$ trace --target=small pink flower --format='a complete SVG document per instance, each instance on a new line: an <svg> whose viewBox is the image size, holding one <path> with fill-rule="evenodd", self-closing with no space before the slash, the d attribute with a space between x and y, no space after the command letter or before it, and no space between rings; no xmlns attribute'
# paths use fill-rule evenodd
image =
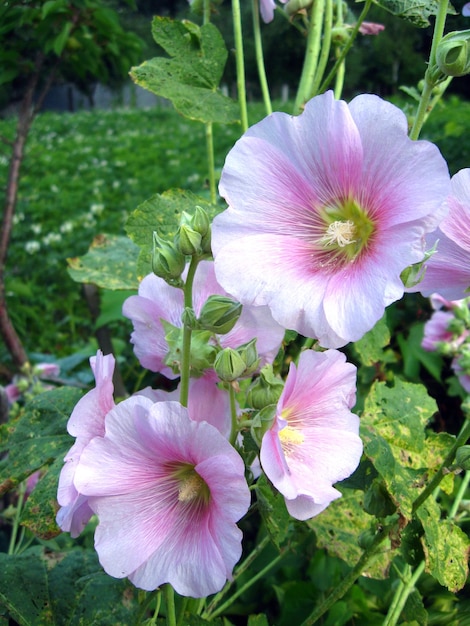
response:
<svg viewBox="0 0 470 626"><path fill-rule="evenodd" d="M431 317L426 323L424 329L424 335L421 346L428 351L435 351L438 343L443 342L448 343L453 340L453 333L449 329L450 322L454 319L454 315L450 312L446 311L435 311Z"/></svg>
<svg viewBox="0 0 470 626"><path fill-rule="evenodd" d="M366 21L361 24L359 28L359 32L364 35L377 35L386 28L383 24L378 23L366 22Z"/></svg>
<svg viewBox="0 0 470 626"><path fill-rule="evenodd" d="M462 11L462 15L468 17L470 17L470 3L467 3L463 6Z"/></svg>
<svg viewBox="0 0 470 626"><path fill-rule="evenodd" d="M114 389L112 380L114 369L115 359L111 354L104 356L100 350L96 356L89 359L95 377L96 387L87 393L76 405L68 421L67 428L70 435L76 437L76 441L65 457L65 463L61 471L58 488L58 503L62 506L57 514L57 523L63 531L69 531L72 537L77 537L81 532L92 515L87 498L78 492L74 484L75 473L83 450L94 436L104 436L104 419L106 415L114 406L113 393Z"/></svg>
<svg viewBox="0 0 470 626"><path fill-rule="evenodd" d="M7 400L10 405L19 400L21 396L21 392L17 385L14 383L12 383L5 386L4 390L6 394Z"/></svg>
<svg viewBox="0 0 470 626"><path fill-rule="evenodd" d="M278 403L276 417L272 428L266 432L262 440L260 458L263 469L269 479L284 497L288 511L295 518L303 520L313 517L322 511L335 499L342 494L331 485L344 479L356 469L362 453L362 444L358 434L359 418L350 411L355 402L356 380L356 368L347 362L344 355L338 351L330 350L325 352L306 351L301 354L298 366L291 364L285 387Z"/></svg>
<svg viewBox="0 0 470 626"><path fill-rule="evenodd" d="M427 247L431 249L437 241L437 250L426 263L426 269L423 280L409 291L419 291L427 297L436 291L449 300L457 300L469 296L468 290L470 286L470 167L460 171L451 178L451 192L447 200L449 210L448 214L441 222L438 229L426 238Z"/></svg>
<svg viewBox="0 0 470 626"><path fill-rule="evenodd" d="M309 100L303 113L296 117L276 112L249 129L235 145L227 156L220 183L220 192L230 206L214 218L212 242L217 279L224 289L244 305L267 305L278 323L305 336L317 338L324 347L338 347L359 339L382 317L385 307L402 297L404 289L400 274L406 267L424 259L424 235L436 228L444 213L443 203L450 190L447 164L433 143L409 140L407 120L401 110L373 95L360 95L348 103L335 100L332 91Z"/></svg>
<svg viewBox="0 0 470 626"><path fill-rule="evenodd" d="M176 402L155 402L143 396L134 396L120 403L106 416L106 436L94 438L82 453L75 476L76 489L88 497L90 505L100 520L95 535L95 545L101 564L109 575L119 578L127 577L138 587L151 591L167 581L183 596L203 597L219 591L230 577L234 566L241 556L241 532L235 524L246 512L250 503L250 493L244 477L244 463L236 451L216 429L207 423L190 420L186 409Z"/></svg>
<svg viewBox="0 0 470 626"><path fill-rule="evenodd" d="M60 365L53 363L39 363L34 366L35 373L40 377L48 378L52 377L53 378L58 376L60 372Z"/></svg>
<svg viewBox="0 0 470 626"><path fill-rule="evenodd" d="M260 11L262 19L265 23L269 23L273 20L274 16L274 12L277 6L274 0L260 0ZM281 2L285 3L289 0L281 0Z"/></svg>
<svg viewBox="0 0 470 626"><path fill-rule="evenodd" d="M165 330L161 320L165 320L177 328L182 328L182 315L184 307L182 290L168 285L164 280L151 273L143 279L139 287L139 294L128 298L123 305L123 314L132 320L134 328L131 338L136 356L144 367L152 371L163 373L167 377L173 378L177 376L164 362L168 347L165 337ZM218 336L218 341L223 348L228 347L236 348L256 337L258 353L262 359L261 366L275 357L284 337L284 328L274 321L267 307L247 307L243 308L241 316L232 330L227 334ZM209 295L228 295L216 280L213 261L202 261L198 266L193 286L193 306L197 317L200 312Z"/></svg>

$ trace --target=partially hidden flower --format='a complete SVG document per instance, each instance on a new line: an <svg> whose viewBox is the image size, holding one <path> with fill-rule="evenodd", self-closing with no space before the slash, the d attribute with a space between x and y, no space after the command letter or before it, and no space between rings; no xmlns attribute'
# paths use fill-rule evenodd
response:
<svg viewBox="0 0 470 626"><path fill-rule="evenodd" d="M357 468L362 452L362 443L359 437L359 418L350 411L355 403L356 381L356 367L347 362L343 353L333 350L323 352L305 351L300 356L298 367L291 363L284 389L279 400L273 426L264 434L261 445L260 457L262 468L275 487L284 497L288 511L294 517L301 520L309 519L322 511L342 494L333 485L349 476Z"/></svg>
<svg viewBox="0 0 470 626"><path fill-rule="evenodd" d="M274 0L260 0L260 11L262 19L265 23L269 23L273 20L274 16L274 12L277 6ZM285 3L289 0L281 0L281 2Z"/></svg>
<svg viewBox="0 0 470 626"><path fill-rule="evenodd" d="M153 402L144 396L134 396L118 404L106 417L106 431L104 437L95 437L82 452L74 479L77 489L86 496L99 521L95 534L95 545L101 564L107 573L118 578L127 577L139 588L152 590L168 581L181 596L204 597L220 590L231 575L234 566L241 556L241 532L235 523L246 513L250 503L250 493L244 477L244 463L236 451L216 429L207 423L191 420L186 409L176 402Z"/></svg>
<svg viewBox="0 0 470 626"><path fill-rule="evenodd" d="M427 246L430 250L437 242L437 250L425 264L425 272L423 280L409 291L419 291L427 297L436 292L449 300L458 300L468 296L468 290L470 286L470 167L460 171L451 178L451 192L447 200L449 211L447 215L441 222L438 229L427 236L426 241Z"/></svg>
<svg viewBox="0 0 470 626"><path fill-rule="evenodd" d="M182 314L184 309L183 290L168 285L164 280L151 273L143 279L139 287L138 295L129 297L123 305L123 314L132 320L134 328L131 337L135 353L143 367L155 372L160 372L170 378L174 378L178 375L164 362L169 349L165 336L166 332L162 320L177 328L182 328ZM248 307L243 308L241 315L234 327L229 333L218 336L218 341L222 347L230 347L237 348L256 337L258 351L262 365L276 356L284 336L284 329L274 321L268 308ZM193 285L193 306L197 317L203 306L210 295L229 295L217 282L212 261L202 261L198 266Z"/></svg>
<svg viewBox="0 0 470 626"><path fill-rule="evenodd" d="M385 27L383 24L364 21L360 24L359 31L362 35L377 35L385 29Z"/></svg>
<svg viewBox="0 0 470 626"><path fill-rule="evenodd" d="M382 317L385 307L402 297L404 288L400 275L405 268L424 259L424 235L437 227L445 212L443 203L449 191L449 175L446 163L436 146L426 141L413 141L408 137L406 116L396 107L374 95L359 95L349 104L335 100L332 91L309 100L302 114L296 117L275 112L247 131L228 154L220 182L220 192L230 206L214 219L212 241L217 279L224 288L244 305L268 305L276 322L305 336L317 338L322 346L334 348L359 339Z"/></svg>
<svg viewBox="0 0 470 626"><path fill-rule="evenodd" d="M65 463L61 471L58 488L58 502L61 507L57 514L57 523L62 530L70 532L72 537L78 537L93 514L88 504L88 499L76 489L74 482L75 473L82 453L87 444L96 436L103 436L105 431L104 420L108 412L115 406L113 396L113 376L115 360L111 354L104 356L100 350L96 356L91 358L90 362L95 378L96 386L80 399L76 405L68 421L67 428L70 435L76 437L76 441L65 457Z"/></svg>
<svg viewBox="0 0 470 626"><path fill-rule="evenodd" d="M470 17L470 3L467 3L463 6L462 11L462 15L468 17Z"/></svg>

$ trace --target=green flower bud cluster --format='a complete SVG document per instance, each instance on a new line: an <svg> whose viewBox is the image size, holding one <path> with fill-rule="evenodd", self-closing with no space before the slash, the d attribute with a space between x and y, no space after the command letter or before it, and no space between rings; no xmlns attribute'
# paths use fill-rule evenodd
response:
<svg viewBox="0 0 470 626"><path fill-rule="evenodd" d="M154 231L153 236L152 269L155 274L173 286L182 286L181 275L185 267L188 256L196 256L200 258L211 254L211 224L206 211L201 206L196 206L193 215L183 212L178 230L172 241L165 240Z"/></svg>
<svg viewBox="0 0 470 626"><path fill-rule="evenodd" d="M260 372L260 374L252 384L248 390L247 395L247 402L250 407L259 410L269 405L277 403L284 387L283 382L278 378L275 375L271 364L267 364Z"/></svg>
<svg viewBox="0 0 470 626"><path fill-rule="evenodd" d="M221 350L217 355L214 362L214 368L221 381L230 383L242 377L251 376L258 368L260 359L259 359L256 348L256 339L253 340L235 349L229 347Z"/></svg>

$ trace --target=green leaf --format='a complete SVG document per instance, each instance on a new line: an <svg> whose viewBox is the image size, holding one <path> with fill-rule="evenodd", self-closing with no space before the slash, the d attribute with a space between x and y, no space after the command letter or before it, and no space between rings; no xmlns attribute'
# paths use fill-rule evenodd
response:
<svg viewBox="0 0 470 626"><path fill-rule="evenodd" d="M263 473L256 483L256 490L259 509L271 540L279 549L282 546L288 535L289 526L291 519L289 514L286 508L284 498L279 492L275 491Z"/></svg>
<svg viewBox="0 0 470 626"><path fill-rule="evenodd" d="M429 16L436 16L439 6L439 0L374 0L375 4L383 8L398 17L418 27L425 28L430 25ZM456 15L456 10L450 5L447 13Z"/></svg>
<svg viewBox="0 0 470 626"><path fill-rule="evenodd" d="M59 456L40 479L27 499L21 517L21 524L30 530L34 535L43 539L50 539L60 534L61 530L57 525L55 519L58 508L57 501L57 492L59 475L64 463L62 456Z"/></svg>
<svg viewBox="0 0 470 626"><path fill-rule="evenodd" d="M110 578L102 572L95 552L75 549L67 553L49 553L43 548L38 546L30 549L19 555L7 555L0 552L0 603L6 607L12 617L22 626L50 626L90 624L94 626L125 626L133 623L138 611L135 588L127 582Z"/></svg>
<svg viewBox="0 0 470 626"><path fill-rule="evenodd" d="M357 490L341 489L343 493L342 497L332 502L324 512L305 523L316 533L318 547L326 549L329 555L341 558L351 567L355 566L364 551L358 542L358 537L367 533L374 533L374 525L378 527L374 517L366 513L363 508L363 494ZM384 549L376 560L370 564L364 575L376 578L384 578L388 577L388 571L392 556L390 550Z"/></svg>
<svg viewBox="0 0 470 626"><path fill-rule="evenodd" d="M366 365L372 365L383 360L383 348L390 344L390 333L385 316L377 322L373 328L369 331L358 341L353 344L355 349L359 355L363 364Z"/></svg>
<svg viewBox="0 0 470 626"><path fill-rule="evenodd" d="M209 23L200 27L188 21L181 22L164 17L156 16L152 24L152 32L155 40L172 58L158 57L145 62L139 66L132 68L130 75L138 85L160 96L171 100L178 111L187 118L204 122L232 123L238 121L238 106L233 100L223 95L217 88L223 72L228 54L221 34L213 24Z"/></svg>
<svg viewBox="0 0 470 626"><path fill-rule="evenodd" d="M156 194L137 207L129 217L126 224L126 231L131 239L140 249L140 254L137 263L137 274L140 280L152 271L151 262L153 247L153 232L157 231L161 238L172 239L178 230L180 216L183 211L193 214L196 204L206 210L210 219L215 215L217 208L206 200L189 191L177 189L172 189L160 194Z"/></svg>
<svg viewBox="0 0 470 626"><path fill-rule="evenodd" d="M52 46L53 51L55 52L57 56L61 55L68 39L71 30L73 26L72 22L66 22L58 36L54 40Z"/></svg>
<svg viewBox="0 0 470 626"><path fill-rule="evenodd" d="M247 626L269 626L269 623L267 617L263 614L259 614L257 615L250 615L248 619L248 622Z"/></svg>
<svg viewBox="0 0 470 626"><path fill-rule="evenodd" d="M421 345L424 333L424 323L417 323L411 327L406 339L403 333L398 333L397 339L403 358L403 362L404 366L403 370L406 377L418 379L420 372L420 367L423 366L439 383L441 380L441 374L443 366L443 361L441 356L434 352L429 352L423 349Z"/></svg>
<svg viewBox="0 0 470 626"><path fill-rule="evenodd" d="M425 427L436 410L435 401L429 397L424 386L403 382L397 379L394 387L388 387L383 383L379 382L374 385L366 400L364 413L361 418L361 434L364 444L364 451L382 477L393 501L405 518L411 519L412 505L422 488L427 468L431 468L430 473L438 467L440 456L433 457L433 451L426 440Z"/></svg>
<svg viewBox="0 0 470 626"><path fill-rule="evenodd" d="M423 525L424 535L422 542L426 560L426 569L439 583L455 593L464 587L468 576L468 560L470 552L470 540L460 528L449 519L441 519L440 508L433 498L428 498L418 510L417 515Z"/></svg>
<svg viewBox="0 0 470 626"><path fill-rule="evenodd" d="M82 395L82 391L69 387L65 387L45 392L37 396L26 405L19 417L0 427L0 451L9 453L0 462L0 494L14 488L30 475L44 466L52 463L55 459L63 457L70 446L72 441L66 430L66 424L75 405Z"/></svg>
<svg viewBox="0 0 470 626"><path fill-rule="evenodd" d="M138 286L136 267L138 248L127 237L111 235L98 235L94 239L88 252L82 257L68 258L68 271L73 280L84 283L93 283L100 287L111 290L136 290Z"/></svg>

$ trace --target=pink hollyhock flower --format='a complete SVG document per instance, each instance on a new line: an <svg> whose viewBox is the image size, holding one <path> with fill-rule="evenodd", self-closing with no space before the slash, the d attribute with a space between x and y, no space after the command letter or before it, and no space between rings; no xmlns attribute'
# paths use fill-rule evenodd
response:
<svg viewBox="0 0 470 626"><path fill-rule="evenodd" d="M176 402L153 402L142 396L134 396L120 403L106 416L106 436L94 438L82 453L75 476L75 484L78 490L89 498L89 504L100 520L95 535L95 546L101 563L108 574L117 578L128 577L138 587L149 591L168 581L180 595L197 597L207 596L221 589L241 555L241 532L235 524L246 512L250 503L250 493L244 477L244 463L236 451L216 429L207 423L191 421L186 409Z"/></svg>
<svg viewBox="0 0 470 626"><path fill-rule="evenodd" d="M260 456L262 468L271 482L284 497L288 511L294 517L301 520L309 519L324 510L331 502L342 495L332 485L353 473L359 463L362 452L362 443L359 437L359 418L350 411L355 402L356 380L356 367L347 363L344 354L331 350L324 352L305 351L300 356L298 367L291 363L283 392L278 402L276 416L273 426L265 434L262 440Z"/></svg>
<svg viewBox="0 0 470 626"><path fill-rule="evenodd" d="M454 358L451 363L451 366L459 381L463 389L468 393L470 393L470 376L465 370L462 366L461 361L462 358L466 358L463 354Z"/></svg>
<svg viewBox="0 0 470 626"><path fill-rule="evenodd" d="M454 335L449 329L449 325L455 318L451 312L447 311L436 311L426 323L424 327L424 335L421 346L428 351L435 351L439 342L449 343L453 341Z"/></svg>
<svg viewBox="0 0 470 626"><path fill-rule="evenodd" d="M402 296L405 288L399 275L406 267L424 259L424 234L435 229L443 214L442 203L449 191L449 176L447 166L436 146L426 141L413 141L408 138L406 116L396 107L374 95L359 95L349 104L335 100L332 91L309 100L303 113L297 117L275 112L247 131L228 154L220 182L220 192L230 207L214 218L212 242L217 279L223 287L243 304L269 306L275 320L285 327L318 339L324 347L338 347L359 339L382 317L385 307Z"/></svg>
<svg viewBox="0 0 470 626"><path fill-rule="evenodd" d="M131 338L136 355L143 367L156 372L160 372L171 378L178 376L164 362L168 349L162 319L178 328L182 327L182 315L184 307L182 290L168 285L164 280L151 273L143 279L139 287L139 295L128 297L123 306L123 314L132 320L134 328ZM274 321L268 308L257 308L244 307L241 315L234 328L227 334L218 336L218 341L223 348L228 347L236 348L257 337L257 348L263 364L275 357L284 337L284 329ZM193 285L193 306L197 317L209 295L228 295L217 282L212 261L202 261L198 267Z"/></svg>
<svg viewBox="0 0 470 626"><path fill-rule="evenodd" d="M221 434L228 438L231 431L231 418L230 399L226 390L219 388L217 384L219 380L214 370L207 370L200 378L191 378L189 382L188 407L188 412L191 419L198 422L205 421L217 428ZM170 400L179 401L180 391L179 387L171 392L166 392L162 390L155 390L147 388L138 393L144 395L149 398L154 402L166 401Z"/></svg>
<svg viewBox="0 0 470 626"><path fill-rule="evenodd" d="M269 23L273 20L274 16L274 12L277 6L274 0L260 0L260 11L262 19L265 23ZM281 2L285 3L289 0L281 0Z"/></svg>
<svg viewBox="0 0 470 626"><path fill-rule="evenodd" d="M468 17L470 17L470 3L467 3L463 6L462 11L462 15Z"/></svg>
<svg viewBox="0 0 470 626"><path fill-rule="evenodd" d="M83 450L93 437L104 435L104 419L106 415L114 406L113 393L114 389L112 380L114 370L115 360L112 354L104 356L100 350L96 356L89 359L95 377L96 387L83 396L76 405L68 421L67 428L70 435L76 437L76 441L65 457L65 463L61 471L58 488L58 502L61 507L57 514L57 523L62 530L70 532L72 537L76 537L80 534L92 515L87 498L77 490L74 484L74 476Z"/></svg>
<svg viewBox="0 0 470 626"><path fill-rule="evenodd" d="M419 291L427 297L435 291L451 301L461 299L469 295L468 290L470 286L470 167L460 171L451 178L451 192L447 200L449 210L448 214L439 225L438 229L426 238L427 247L431 249L437 241L437 250L426 263L426 269L423 280L409 291Z"/></svg>
<svg viewBox="0 0 470 626"><path fill-rule="evenodd" d="M12 383L5 386L4 391L5 391L8 403L11 405L19 400L21 396L21 392L17 385L14 383Z"/></svg>

